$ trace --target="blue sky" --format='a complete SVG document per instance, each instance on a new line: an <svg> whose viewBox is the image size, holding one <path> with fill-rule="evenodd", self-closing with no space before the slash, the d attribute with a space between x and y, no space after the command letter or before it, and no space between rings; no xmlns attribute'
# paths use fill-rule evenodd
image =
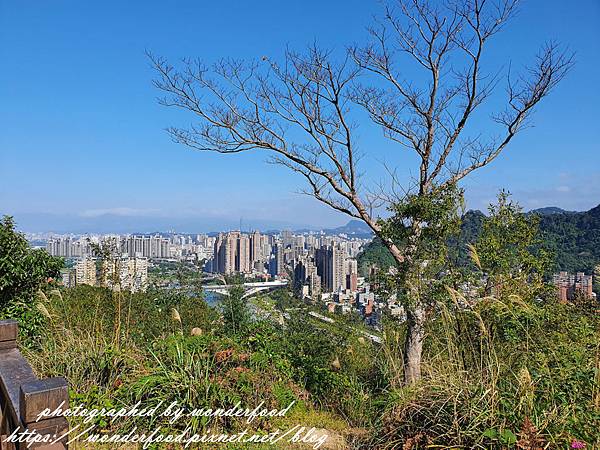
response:
<svg viewBox="0 0 600 450"><path fill-rule="evenodd" d="M163 129L170 125L187 125L191 117L157 105L145 49L172 59L194 56L210 62L224 56L249 58L280 57L286 45L298 49L315 41L338 50L351 43L364 41L371 16L380 12L379 2L363 0L247 1L216 2L210 1L34 1L0 0L0 124L0 214L13 214L23 230L34 231L103 231L107 228L147 230L174 228L183 231L206 231L237 226L241 217L245 227L332 226L346 222L346 218L297 193L303 182L282 168L265 164L263 155L224 156L195 152L172 143ZM540 107L534 117L535 127L518 136L504 155L465 183L469 207L483 209L501 187L508 188L525 208L555 206L580 211L600 204L600 88L600 2L593 0L566 2L562 0L530 0L523 3L520 14L498 38L489 56L491 63L510 60L517 66L529 61L543 41L555 38L577 52L577 64L569 76ZM384 142L377 129L360 129L361 148L377 147L407 174L412 158ZM367 160L365 168L374 177L383 172L380 157Z"/></svg>

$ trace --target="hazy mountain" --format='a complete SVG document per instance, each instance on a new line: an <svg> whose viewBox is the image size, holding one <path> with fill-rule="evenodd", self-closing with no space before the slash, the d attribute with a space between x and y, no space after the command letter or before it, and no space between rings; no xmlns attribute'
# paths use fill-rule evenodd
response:
<svg viewBox="0 0 600 450"><path fill-rule="evenodd" d="M27 232L51 232L59 234L82 234L95 233L102 234L117 233L121 234L132 233L149 234L149 233L174 231L180 233L188 233L192 234L239 229L240 224L239 220L210 217L174 217L132 216L109 214L104 214L90 217L73 214L52 214L37 213L33 214L15 214L14 218L18 229ZM300 226L309 226L309 224L290 223L285 221L271 220L255 220L245 219L244 224L250 223L252 229L264 230L275 229L293 229ZM245 232L248 227L244 226ZM0 211L0 216L4 215Z"/></svg>
<svg viewBox="0 0 600 450"><path fill-rule="evenodd" d="M325 230L324 231L329 234L345 234L349 236L360 238L367 238L372 237L373 233L372 231L363 221L354 219L355 220L350 220L347 224L339 227Z"/></svg>
<svg viewBox="0 0 600 450"><path fill-rule="evenodd" d="M541 215L567 214L575 214L578 212L574 211L568 211L558 207L542 207L544 208L540 208L529 211L529 213L533 213Z"/></svg>

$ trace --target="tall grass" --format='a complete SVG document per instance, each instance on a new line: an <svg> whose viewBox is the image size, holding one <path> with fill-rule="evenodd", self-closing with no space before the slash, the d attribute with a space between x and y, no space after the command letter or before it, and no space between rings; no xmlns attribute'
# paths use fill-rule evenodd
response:
<svg viewBox="0 0 600 450"><path fill-rule="evenodd" d="M446 303L439 303L427 330L423 360L423 381L409 388L402 384L402 345L405 329L396 323L385 325L384 344L378 347L354 332L339 318L335 327L294 316L283 327L266 322L248 323L243 332L232 332L201 303L174 301L160 297L122 293L121 308L115 303L111 293L101 289L85 288L39 296L47 323L45 335L36 349L24 350L40 375L66 376L73 390L72 403L85 403L88 407L119 406L142 401L145 406L174 401L186 408L216 407L241 402L252 406L264 401L268 407L279 408L296 399L297 405L284 423L328 427L344 435L347 448L384 449L451 448L566 448L574 439L588 442L588 448L600 440L600 322L597 316L586 315L570 305L528 302L514 295L469 300L449 289ZM225 420L209 424L196 418L191 424L195 431L209 426L232 431L240 424ZM256 427L266 431L278 424L263 420ZM190 423L160 424L175 429ZM124 422L107 426L130 427L133 423ZM143 429L155 424L143 422L135 424ZM116 314L122 316L119 328L115 326Z"/></svg>
<svg viewBox="0 0 600 450"><path fill-rule="evenodd" d="M566 448L573 440L580 439L591 445L600 444L600 410L597 404L599 324L597 319L585 317L569 306L554 304L540 305L527 303L515 296L504 299L489 297L480 300L470 308L456 293L451 293L452 302L438 306L439 313L429 327L426 341L422 381L415 386L403 387L396 383L401 377L399 361L390 356L386 361L390 378L389 389L384 396L384 410L376 436L370 444L378 448L440 448L448 446L467 448ZM395 355L399 337L393 332L386 335L383 355Z"/></svg>

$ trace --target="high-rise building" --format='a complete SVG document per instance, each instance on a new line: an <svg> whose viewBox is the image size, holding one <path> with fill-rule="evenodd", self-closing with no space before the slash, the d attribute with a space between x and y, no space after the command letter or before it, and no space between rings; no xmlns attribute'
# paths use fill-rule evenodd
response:
<svg viewBox="0 0 600 450"><path fill-rule="evenodd" d="M271 276L280 276L285 274L285 267L284 258L285 250L284 246L282 242L277 242L273 247L273 256L270 260L269 265L269 272Z"/></svg>
<svg viewBox="0 0 600 450"><path fill-rule="evenodd" d="M102 283L110 287L115 287L118 283L120 290L127 290L134 292L145 291L147 287L148 275L148 260L145 258L132 258L124 256L120 258L116 258L104 261L104 267L103 274L105 278Z"/></svg>
<svg viewBox="0 0 600 450"><path fill-rule="evenodd" d="M213 264L213 272L218 273L223 273L228 274L233 272L235 267L235 255L233 247L231 246L226 234L219 233L214 245Z"/></svg>
<svg viewBox="0 0 600 450"><path fill-rule="evenodd" d="M254 231L250 237L250 263L253 267L257 262L261 262L264 260L263 255L263 242L262 237L259 231Z"/></svg>
<svg viewBox="0 0 600 450"><path fill-rule="evenodd" d="M226 274L237 273L251 273L252 267L250 255L251 251L250 240L248 236L237 231L233 231L226 233L220 233L216 240L214 245L213 262L213 272Z"/></svg>
<svg viewBox="0 0 600 450"><path fill-rule="evenodd" d="M61 277L61 281L64 287L70 288L75 286L76 284L76 273L74 268L70 268L68 269L61 269L60 271Z"/></svg>
<svg viewBox="0 0 600 450"><path fill-rule="evenodd" d="M346 288L355 293L358 289L358 270L357 261L354 259L346 259Z"/></svg>
<svg viewBox="0 0 600 450"><path fill-rule="evenodd" d="M335 292L345 289L346 283L346 272L345 255L341 248L335 244L321 248L316 251L316 263L318 274L321 278L322 282L322 290L325 292Z"/></svg>
<svg viewBox="0 0 600 450"><path fill-rule="evenodd" d="M146 290L148 281L148 259L139 257L137 258L131 258L125 255L121 257L109 258L102 261L95 258L83 258L76 262L74 274L75 285L84 284L95 286L106 286L114 288L118 285L120 289L135 292Z"/></svg>
<svg viewBox="0 0 600 450"><path fill-rule="evenodd" d="M68 258L79 258L92 255L92 251L90 243L84 238L74 239L70 237L59 237L55 238L49 239L46 245L46 250L50 255Z"/></svg>
<svg viewBox="0 0 600 450"><path fill-rule="evenodd" d="M303 297L310 296L313 300L317 299L321 292L321 278L317 273L317 269L311 257L305 256L300 259L296 264L294 268L294 289L297 294Z"/></svg>
<svg viewBox="0 0 600 450"><path fill-rule="evenodd" d="M294 239L293 233L289 230L285 230L280 233L280 239L284 248L285 248L292 245L293 243L293 237Z"/></svg>
<svg viewBox="0 0 600 450"><path fill-rule="evenodd" d="M85 284L93 286L97 284L97 265L95 259L86 257L78 261L75 266L75 284Z"/></svg>
<svg viewBox="0 0 600 450"><path fill-rule="evenodd" d="M139 256L153 259L158 258L170 258L169 239L161 237L160 235L150 236L135 236L134 235L124 237L120 245L122 253L125 253L131 257Z"/></svg>
<svg viewBox="0 0 600 450"><path fill-rule="evenodd" d="M252 272L250 243L250 239L247 235L243 234L239 234L237 238L236 268L236 272L243 273L250 273Z"/></svg>

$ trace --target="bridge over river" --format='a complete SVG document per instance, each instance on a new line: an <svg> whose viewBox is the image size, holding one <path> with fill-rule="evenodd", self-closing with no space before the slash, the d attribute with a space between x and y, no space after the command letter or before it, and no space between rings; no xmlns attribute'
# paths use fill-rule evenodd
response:
<svg viewBox="0 0 600 450"><path fill-rule="evenodd" d="M271 290L287 286L289 281L283 280L277 280L279 281L266 282L244 283L243 286L245 290L245 293L242 298L246 298L256 294L258 292ZM230 289L236 286L234 285L221 284L223 285L205 285L203 288L207 294L206 299L209 303L215 303L219 300L211 295L212 294L228 295L229 289ZM307 314L318 320L334 324L335 320L313 311L308 311ZM380 344L382 343L382 337L369 333L359 329L359 333L374 342ZM284 312L284 317L289 318L289 314Z"/></svg>
<svg viewBox="0 0 600 450"><path fill-rule="evenodd" d="M276 280L278 281L262 282L257 282L243 283L242 285L245 291L243 298L250 297L260 292L273 290L279 288L285 287L289 284L287 280ZM237 285L232 285L222 284L220 285L204 285L203 289L206 293L213 294L228 295L229 290Z"/></svg>

